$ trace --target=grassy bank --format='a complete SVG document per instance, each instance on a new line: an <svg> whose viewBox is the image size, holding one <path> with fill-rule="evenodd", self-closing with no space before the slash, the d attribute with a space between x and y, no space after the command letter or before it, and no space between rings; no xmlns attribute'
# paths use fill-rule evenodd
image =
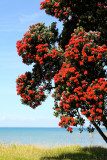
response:
<svg viewBox="0 0 107 160"><path fill-rule="evenodd" d="M38 147L30 145L11 145L7 146L7 145L0 144L0 160L107 160L107 148L97 147L87 147L73 146L55 147L51 149L45 149Z"/></svg>

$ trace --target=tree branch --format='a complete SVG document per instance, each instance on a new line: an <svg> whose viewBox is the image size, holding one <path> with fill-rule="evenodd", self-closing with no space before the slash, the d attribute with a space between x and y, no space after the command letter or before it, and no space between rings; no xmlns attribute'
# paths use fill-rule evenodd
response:
<svg viewBox="0 0 107 160"><path fill-rule="evenodd" d="M107 144L107 137L106 136L102 131L97 124L93 121L94 122L91 122L99 133L105 141Z"/></svg>

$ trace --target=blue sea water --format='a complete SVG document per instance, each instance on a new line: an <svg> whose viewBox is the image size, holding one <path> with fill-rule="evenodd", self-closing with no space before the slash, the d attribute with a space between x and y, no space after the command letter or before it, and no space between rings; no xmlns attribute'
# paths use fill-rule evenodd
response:
<svg viewBox="0 0 107 160"><path fill-rule="evenodd" d="M91 134L89 133L85 130L81 133L79 133L79 129L77 128L73 129L73 133L70 133L65 130L66 129L58 128L0 128L0 142L2 143L11 144L21 144L19 145L28 144L35 145L43 147L49 147L67 145L73 145L90 146L100 146L107 147L107 145L103 139L96 130L92 133ZM107 132L107 130L102 128L103 132Z"/></svg>

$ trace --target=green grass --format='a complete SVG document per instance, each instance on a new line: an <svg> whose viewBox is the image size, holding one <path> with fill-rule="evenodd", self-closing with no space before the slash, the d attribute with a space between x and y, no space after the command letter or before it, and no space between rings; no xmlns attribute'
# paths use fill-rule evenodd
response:
<svg viewBox="0 0 107 160"><path fill-rule="evenodd" d="M50 149L48 148L44 149L44 148L37 147L32 145L8 145L0 144L0 160L107 160L107 148L99 147L87 147L73 146L55 147Z"/></svg>

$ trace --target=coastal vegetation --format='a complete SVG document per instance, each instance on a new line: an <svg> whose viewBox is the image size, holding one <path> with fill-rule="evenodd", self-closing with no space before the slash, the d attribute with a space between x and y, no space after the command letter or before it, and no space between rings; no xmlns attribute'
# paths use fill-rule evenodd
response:
<svg viewBox="0 0 107 160"><path fill-rule="evenodd" d="M4 144L0 144L0 160L106 160L107 158L107 148L104 148L99 146L96 147L92 146L86 147L82 147L77 145L71 146L56 147L50 148L45 148L32 145L18 145L12 144L8 145Z"/></svg>

